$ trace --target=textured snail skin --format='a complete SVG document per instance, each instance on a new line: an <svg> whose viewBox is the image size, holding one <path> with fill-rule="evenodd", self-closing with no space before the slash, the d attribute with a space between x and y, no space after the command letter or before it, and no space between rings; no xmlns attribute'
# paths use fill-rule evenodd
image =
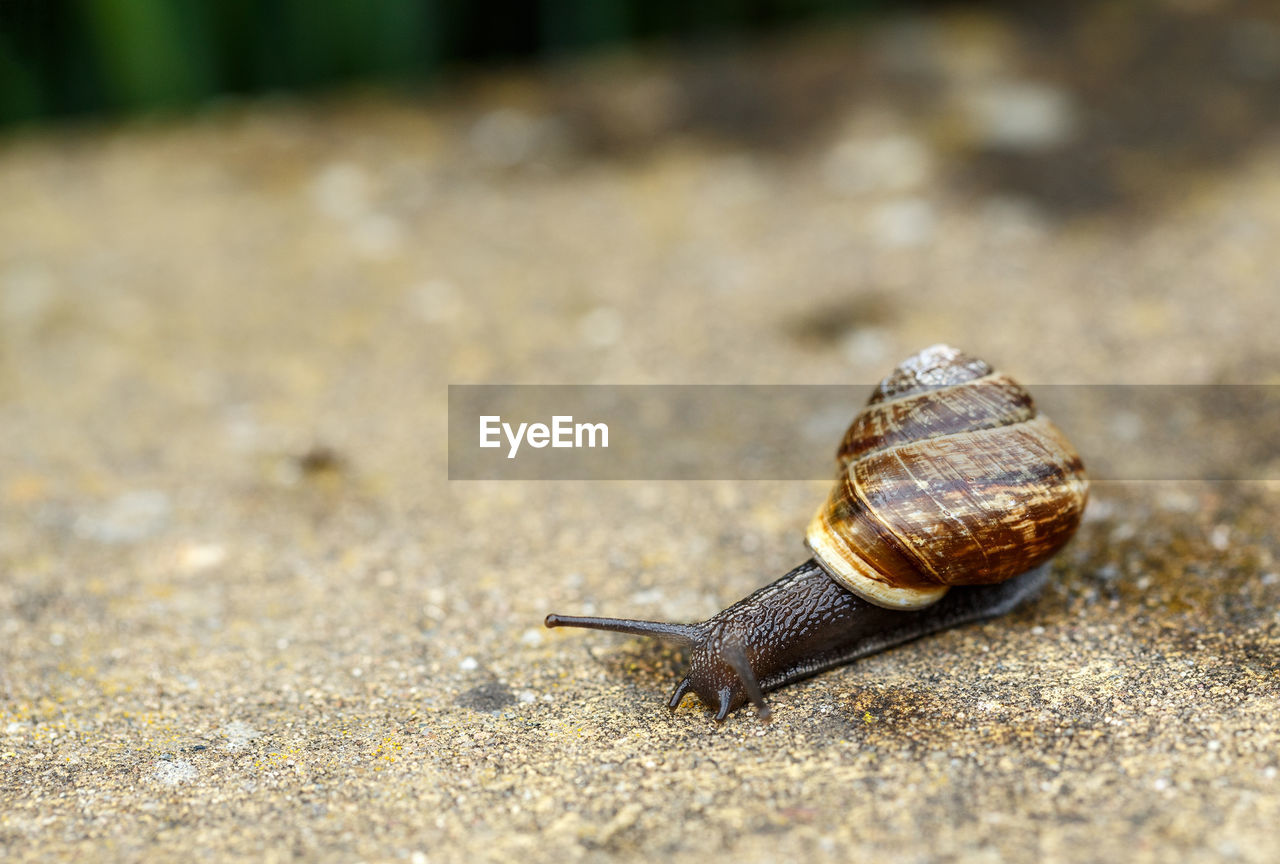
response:
<svg viewBox="0 0 1280 864"><path fill-rule="evenodd" d="M1047 564L1001 583L952 589L938 602L922 610L902 611L875 606L839 585L812 558L779 579L730 606L704 622L686 625L549 615L546 626L577 626L657 636L689 646L689 669L667 703L673 710L690 691L696 693L704 703L717 709L717 723L748 701L754 701L763 718L770 714L760 695L857 659L942 630L1004 614L1038 592L1047 578Z"/></svg>

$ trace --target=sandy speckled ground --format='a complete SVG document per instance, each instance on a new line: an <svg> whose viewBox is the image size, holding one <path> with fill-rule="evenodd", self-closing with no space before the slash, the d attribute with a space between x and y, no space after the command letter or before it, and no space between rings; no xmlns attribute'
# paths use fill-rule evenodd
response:
<svg viewBox="0 0 1280 864"><path fill-rule="evenodd" d="M1274 861L1280 853L1280 585L1274 484L1097 484L1086 522L1037 602L1003 619L934 637L774 694L772 725L741 712L719 729L694 699L672 715L660 706L680 667L675 652L622 637L541 629L546 612L592 610L676 619L706 616L800 561L802 527L825 488L811 483L451 483L446 480L445 385L482 382L785 383L872 381L916 348L954 341L1033 383L1276 383L1280 215L1280 31L1263 9L1214 4L1138 5L1022 23L974 16L892 22L694 56L604 60L542 73L463 82L424 102L375 96L230 107L187 120L25 133L0 142L0 825L6 860L525 860L1087 860Z"/></svg>

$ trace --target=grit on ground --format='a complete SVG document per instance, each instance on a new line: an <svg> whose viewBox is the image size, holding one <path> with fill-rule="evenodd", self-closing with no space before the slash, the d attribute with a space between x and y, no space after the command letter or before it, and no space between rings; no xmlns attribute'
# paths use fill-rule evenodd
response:
<svg viewBox="0 0 1280 864"><path fill-rule="evenodd" d="M1003 618L942 633L770 694L771 723L740 710L719 727L699 700L663 707L683 668L680 652L623 636L542 628L548 611L699 621L802 562L804 529L830 482L447 482L448 383L874 383L900 358L937 341L961 345L1028 384L1276 383L1280 194L1273 9L1242 19L1220 4L1182 2L1122 14L1082 4L1055 21L947 14L731 47L700 63L675 52L475 79L426 102L377 95L222 105L196 117L16 133L0 141L0 831L5 860L650 860L1273 861L1280 857L1280 576L1275 452L1265 435L1228 439L1246 482L1094 482L1081 530L1057 558L1040 598ZM834 452L835 442L800 423L796 445ZM1127 417L1113 427L1129 443L1153 431ZM1228 446L1193 424L1185 446ZM859 408L831 407L837 429Z"/></svg>

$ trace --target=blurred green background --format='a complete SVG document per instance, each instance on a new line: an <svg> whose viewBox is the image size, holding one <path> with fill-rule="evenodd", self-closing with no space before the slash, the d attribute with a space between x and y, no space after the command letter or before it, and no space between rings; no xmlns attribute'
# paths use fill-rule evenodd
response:
<svg viewBox="0 0 1280 864"><path fill-rule="evenodd" d="M856 16L887 7L903 7L878 0L714 0L692 3L681 0L496 0L480 3L455 0L0 0L0 125L62 115L114 113L180 108L220 95L308 89L365 80L419 84L459 65L554 57L632 41L702 39L765 30L799 22Z"/></svg>

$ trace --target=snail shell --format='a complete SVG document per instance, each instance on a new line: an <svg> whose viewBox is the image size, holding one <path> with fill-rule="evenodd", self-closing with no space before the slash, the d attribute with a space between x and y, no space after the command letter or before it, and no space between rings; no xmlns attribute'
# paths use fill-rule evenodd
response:
<svg viewBox="0 0 1280 864"><path fill-rule="evenodd" d="M938 601L950 586L999 583L1046 561L1074 534L1086 505L1088 484L1080 457L1058 429L1036 407L1026 390L1006 375L994 372L986 363L944 345L931 346L903 363L882 383L848 429L837 452L839 470L834 488L807 528L806 541L821 566L840 584L868 601L887 608L918 609Z"/></svg>

